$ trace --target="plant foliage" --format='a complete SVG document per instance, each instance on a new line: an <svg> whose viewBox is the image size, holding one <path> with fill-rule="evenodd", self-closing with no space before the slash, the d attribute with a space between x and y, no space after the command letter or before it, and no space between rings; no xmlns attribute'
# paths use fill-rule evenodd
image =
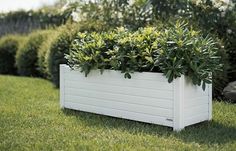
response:
<svg viewBox="0 0 236 151"><path fill-rule="evenodd" d="M50 78L57 88L58 86L59 88L59 65L67 63L66 59L64 57L65 53L68 53L70 48L70 45L75 36L75 35L77 32L77 26L68 24L68 25L63 26L58 29L57 34L50 43L50 46L48 46L49 49L47 50L45 58L46 66L46 70L48 73Z"/></svg>
<svg viewBox="0 0 236 151"><path fill-rule="evenodd" d="M159 30L153 27L141 28L135 32L131 32L123 28L119 28L113 31L100 33L79 33L73 42L71 50L69 55L65 55L71 68L80 68L82 73L83 71L87 75L92 69L101 69L102 72L105 69L121 70L124 74L125 78L131 78L131 73L137 71L141 72L145 71L156 72L162 72L167 78L170 83L176 78L180 77L181 75L185 75L191 78L193 84L198 85L202 84L203 90L207 84L212 82L212 72L221 69L220 57L217 54L218 46L214 39L209 36L205 36L201 33L188 26L188 24L184 22L178 21L175 25Z"/></svg>
<svg viewBox="0 0 236 151"><path fill-rule="evenodd" d="M39 51L40 46L45 39L46 39L47 31L41 32L43 31L38 31L31 33L27 38L27 40L23 43L22 44L17 52L16 57L16 63L18 74L24 76L39 76L40 74L38 70L37 59L38 49Z"/></svg>
<svg viewBox="0 0 236 151"><path fill-rule="evenodd" d="M0 40L0 74L16 74L15 59L15 55L21 41L21 40L20 36L14 35L10 35L6 36L1 39Z"/></svg>

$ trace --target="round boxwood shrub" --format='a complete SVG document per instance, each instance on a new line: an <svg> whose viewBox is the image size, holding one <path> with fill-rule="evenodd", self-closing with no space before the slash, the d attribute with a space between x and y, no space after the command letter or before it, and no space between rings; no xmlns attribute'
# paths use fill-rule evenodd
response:
<svg viewBox="0 0 236 151"><path fill-rule="evenodd" d="M6 36L1 39L0 40L0 74L16 74L15 59L15 55L18 48L19 44L23 38L17 35L10 35Z"/></svg>
<svg viewBox="0 0 236 151"><path fill-rule="evenodd" d="M37 62L38 70L40 74L41 77L49 79L50 77L49 71L48 71L46 58L47 56L47 52L50 51L52 42L56 39L58 35L58 31L55 29L53 30L49 30L47 35L48 35L42 43L40 47L39 48L37 56L38 57Z"/></svg>
<svg viewBox="0 0 236 151"><path fill-rule="evenodd" d="M43 31L38 31L34 32L29 35L28 36L26 42L22 44L17 52L16 57L16 61L17 71L19 75L26 76L38 76L40 75L38 70L37 63L37 56L38 50L44 39L46 39L47 32Z"/></svg>
<svg viewBox="0 0 236 151"><path fill-rule="evenodd" d="M211 36L205 36L199 31L192 29L187 23L178 21L172 26L159 30L153 27L141 28L135 32L130 32L125 29L120 29L102 34L96 33L78 33L72 45L70 53L66 57L71 68L78 68L87 75L92 69L109 69L120 70L126 78L131 78L131 73L137 71L141 72L145 71L154 72L161 72L165 75L169 82L171 82L182 75L185 75L189 77L194 85L201 85L204 90L207 84L212 82L212 72L215 71L220 70L222 66L218 54L218 46L216 41Z"/></svg>
<svg viewBox="0 0 236 151"><path fill-rule="evenodd" d="M47 69L46 69L49 73L51 81L55 84L56 87L59 87L59 65L62 64L66 64L67 62L68 61L64 58L65 54L69 52L70 47L71 43L73 40L78 31L78 29L77 25L73 25L70 24L63 26L62 27L58 29L59 34L58 35L51 43L49 51L47 51L46 58Z"/></svg>

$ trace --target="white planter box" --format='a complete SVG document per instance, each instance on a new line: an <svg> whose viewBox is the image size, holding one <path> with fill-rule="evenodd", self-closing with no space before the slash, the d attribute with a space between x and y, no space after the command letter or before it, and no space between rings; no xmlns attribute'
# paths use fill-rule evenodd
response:
<svg viewBox="0 0 236 151"><path fill-rule="evenodd" d="M60 104L62 108L66 108L83 111L106 115L122 118L144 122L157 124L171 127L175 130L181 130L186 126L210 119L212 118L212 88L209 84L204 92L201 87L192 85L184 76L174 80L172 83L168 83L167 79L160 73L149 73L151 72L133 73L131 79L125 79L123 74L119 71L107 70L101 75L99 70L91 71L87 77L79 71L72 70L66 65L60 65Z"/></svg>

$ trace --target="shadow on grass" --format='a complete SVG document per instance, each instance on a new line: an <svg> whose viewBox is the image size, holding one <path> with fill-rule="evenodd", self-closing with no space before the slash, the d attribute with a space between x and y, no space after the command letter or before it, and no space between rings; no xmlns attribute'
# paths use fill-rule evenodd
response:
<svg viewBox="0 0 236 151"><path fill-rule="evenodd" d="M204 122L190 126L186 127L184 131L178 132L174 132L171 128L163 126L158 125L139 122L106 116L78 111L68 109L64 109L63 112L66 116L75 116L78 122L82 122L86 126L104 129L110 129L110 130L114 129L124 131L134 135L140 133L146 134L154 136L173 136L177 138L182 140L187 143L195 142L196 143L208 145L215 144L223 144L231 142L236 141L236 127L231 127L220 123L216 121Z"/></svg>

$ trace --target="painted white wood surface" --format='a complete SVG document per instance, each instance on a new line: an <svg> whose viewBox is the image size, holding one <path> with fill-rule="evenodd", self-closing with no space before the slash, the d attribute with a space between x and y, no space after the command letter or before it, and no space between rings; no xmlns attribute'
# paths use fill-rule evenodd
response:
<svg viewBox="0 0 236 151"><path fill-rule="evenodd" d="M132 74L132 79L125 79L123 75L120 71L106 70L101 75L99 70L91 71L87 77L82 73L80 71L72 70L66 65L60 65L60 104L62 108L66 108L89 112L111 116L133 120L157 124L172 127L177 131L182 130L185 126L197 123L202 121L211 119L211 86L209 85L205 91L198 87L192 85L187 82L188 81L183 75L181 78L175 79L173 83L168 83L167 79L160 73L153 73L145 72Z"/></svg>

